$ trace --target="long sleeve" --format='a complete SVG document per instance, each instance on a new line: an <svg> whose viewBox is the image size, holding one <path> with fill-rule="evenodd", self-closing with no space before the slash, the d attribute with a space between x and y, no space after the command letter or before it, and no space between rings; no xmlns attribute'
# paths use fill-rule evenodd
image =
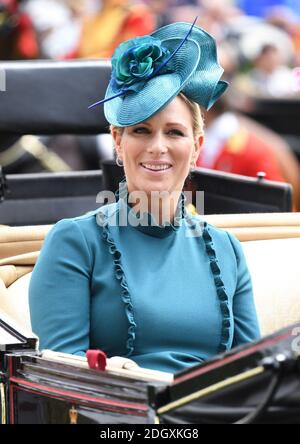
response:
<svg viewBox="0 0 300 444"><path fill-rule="evenodd" d="M247 266L245 257L240 242L232 235L228 233L228 235L235 253L237 262L237 285L233 301L234 332L233 347L259 339L260 335L260 331L254 302L251 277Z"/></svg>
<svg viewBox="0 0 300 444"><path fill-rule="evenodd" d="M63 220L56 224L47 237L36 265L33 272L29 290L29 300L32 329L40 338L40 349L50 349L75 354L84 355L89 346L90 314L90 281L91 255L84 236L80 229L79 224L72 220Z"/></svg>

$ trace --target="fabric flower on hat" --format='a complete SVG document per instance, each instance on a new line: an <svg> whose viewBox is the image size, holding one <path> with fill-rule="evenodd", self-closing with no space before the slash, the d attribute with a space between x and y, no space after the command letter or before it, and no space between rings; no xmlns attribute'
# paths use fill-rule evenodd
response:
<svg viewBox="0 0 300 444"><path fill-rule="evenodd" d="M155 72L170 56L170 51L163 47L160 40L149 36L144 36L133 39L123 43L118 47L113 56L112 61L112 88L116 93L125 88L132 91L137 92L143 88L145 83ZM159 74L163 74L169 71L166 65L164 68L159 71Z"/></svg>

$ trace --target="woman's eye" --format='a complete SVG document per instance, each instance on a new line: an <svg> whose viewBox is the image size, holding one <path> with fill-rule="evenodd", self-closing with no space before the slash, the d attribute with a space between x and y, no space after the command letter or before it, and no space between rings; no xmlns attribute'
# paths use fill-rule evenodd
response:
<svg viewBox="0 0 300 444"><path fill-rule="evenodd" d="M183 132L177 129L172 129L168 132L171 134L178 136L184 136Z"/></svg>
<svg viewBox="0 0 300 444"><path fill-rule="evenodd" d="M138 127L133 129L133 133L138 134L147 134L150 132L149 128L145 127ZM183 132L180 130L175 128L167 131L167 135L168 134L176 136L184 136Z"/></svg>
<svg viewBox="0 0 300 444"><path fill-rule="evenodd" d="M143 133L147 133L148 131L148 129L144 127L137 127L139 128L135 128L133 132L139 134Z"/></svg>

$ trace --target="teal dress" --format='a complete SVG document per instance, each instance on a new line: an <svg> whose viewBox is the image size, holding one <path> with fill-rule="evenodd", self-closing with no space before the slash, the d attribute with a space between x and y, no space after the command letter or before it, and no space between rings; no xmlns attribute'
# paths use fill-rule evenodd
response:
<svg viewBox="0 0 300 444"><path fill-rule="evenodd" d="M202 222L200 218L185 214L175 219L174 225L154 226L149 224L151 217L146 213L140 219L121 198L117 203L104 206L93 212L83 216L59 221L47 236L39 258L32 275L29 296L32 329L40 337L40 349L50 349L84 356L87 349L103 349L109 357L118 355L128 357L144 367L173 373L202 362L225 350L255 340L260 336L252 291L251 280L240 243L229 233ZM124 224L124 213L130 216L130 224Z"/></svg>

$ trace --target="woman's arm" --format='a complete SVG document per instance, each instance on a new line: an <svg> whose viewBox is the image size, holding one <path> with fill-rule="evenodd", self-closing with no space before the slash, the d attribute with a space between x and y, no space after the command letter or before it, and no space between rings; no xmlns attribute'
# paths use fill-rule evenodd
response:
<svg viewBox="0 0 300 444"><path fill-rule="evenodd" d="M73 220L62 220L56 224L47 236L39 258L32 275L29 291L30 312L33 332L39 336L40 342L40 349L50 349L80 355L84 355L89 346L90 314L90 283L91 255L85 238L77 222Z"/></svg>
<svg viewBox="0 0 300 444"><path fill-rule="evenodd" d="M237 285L233 300L234 333L233 343L233 347L259 339L260 335L260 331L254 302L251 278L241 244L233 235L228 233L228 235L235 253L237 264Z"/></svg>

